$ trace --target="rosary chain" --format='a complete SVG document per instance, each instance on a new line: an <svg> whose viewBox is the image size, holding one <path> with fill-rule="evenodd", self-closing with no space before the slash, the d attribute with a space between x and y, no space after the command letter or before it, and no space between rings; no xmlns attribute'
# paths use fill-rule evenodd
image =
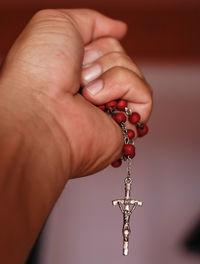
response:
<svg viewBox="0 0 200 264"><path fill-rule="evenodd" d="M124 184L130 183L130 184L132 183L131 172L131 163L132 165L130 157L125 157L124 155L124 160L126 160L127 164L127 176L124 181L126 183ZM122 129L124 139L124 143L127 144L129 144L130 142L130 140L127 133L128 132L124 122L123 121L120 125ZM131 143L133 144L135 143L133 142Z"/></svg>
<svg viewBox="0 0 200 264"><path fill-rule="evenodd" d="M132 169L132 165L131 167L132 164L131 159L128 157L126 161L127 163L127 176L124 181L126 183L124 184L130 183L131 185L132 181L131 175Z"/></svg>
<svg viewBox="0 0 200 264"><path fill-rule="evenodd" d="M124 139L124 143L127 144L131 143L130 142L129 138L127 134L127 132L128 132L126 127L123 121L122 123L121 121L120 125L122 129Z"/></svg>
<svg viewBox="0 0 200 264"><path fill-rule="evenodd" d="M119 199L112 201L112 205L118 205L123 215L123 230L122 228L123 236L123 255L127 256L129 251L128 246L129 248L129 236L131 231L130 228L130 216L137 206L142 206L142 202L132 199L130 195L131 190L131 186L133 181L131 174L132 174L132 160L135 155L135 145L134 141L135 133L132 129L127 129L125 121L127 120L135 126L137 131L137 136L144 136L148 131L148 127L140 122L140 116L137 112L133 112L132 110L127 107L127 101L120 99L121 100L109 102L105 105L100 106L100 109L106 112L120 125L122 132L123 136L124 144L122 152L123 153L122 157L113 163L113 167L118 168L121 164L123 159L126 163L127 176L124 178L125 190L125 195L124 199ZM125 113L121 113L122 110Z"/></svg>
<svg viewBox="0 0 200 264"><path fill-rule="evenodd" d="M132 109L128 108L128 106L126 105L123 110L126 115L131 123L133 123L136 127L136 129L143 129L144 127L144 125L137 119L139 118L140 120L140 116L139 114L135 112L133 113ZM132 183L131 172L132 167L131 164L132 164L131 159L134 158L130 156L132 155L123 154L121 161L123 160L126 161L127 165L127 175L124 181L125 181L125 185L127 183L131 184ZM134 140L133 138L129 138L128 133L129 132L125 124L125 121L119 121L120 119L117 120L122 130L124 142L125 145L129 145L130 144L134 146L135 144ZM117 109L115 105L116 103L115 101L111 101L106 107L105 111L112 117L117 116L120 112L121 109ZM146 132L147 134L148 130L146 127Z"/></svg>
<svg viewBox="0 0 200 264"><path fill-rule="evenodd" d="M124 110L127 116L130 116L132 113L132 109L131 109L127 107L125 107Z"/></svg>

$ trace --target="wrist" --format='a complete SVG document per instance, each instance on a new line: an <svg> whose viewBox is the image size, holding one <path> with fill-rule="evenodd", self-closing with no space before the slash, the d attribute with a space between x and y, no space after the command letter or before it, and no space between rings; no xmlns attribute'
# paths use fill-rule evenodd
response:
<svg viewBox="0 0 200 264"><path fill-rule="evenodd" d="M49 98L33 90L27 90L20 91L20 88L7 85L0 84L0 107L2 118L6 121L1 125L5 127L6 133L13 133L18 135L24 143L25 148L30 151L28 156L32 156L36 160L32 160L32 162L46 162L46 169L47 171L51 164L51 171L54 171L53 167L60 168L59 174L63 176L58 177L58 173L55 173L56 181L59 186L64 186L71 173L70 162L70 148L66 134L61 129L52 112L57 110L53 108L53 104ZM35 156L32 154L35 153Z"/></svg>

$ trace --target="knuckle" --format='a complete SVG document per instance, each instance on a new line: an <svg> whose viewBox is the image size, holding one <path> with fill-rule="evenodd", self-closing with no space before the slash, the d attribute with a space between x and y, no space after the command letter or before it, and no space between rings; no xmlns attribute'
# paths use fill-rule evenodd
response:
<svg viewBox="0 0 200 264"><path fill-rule="evenodd" d="M153 98L152 90L148 90L148 91L147 95L149 104L152 106L153 100L152 96Z"/></svg>
<svg viewBox="0 0 200 264"><path fill-rule="evenodd" d="M85 13L90 14L92 13L97 15L100 14L101 14L101 13L94 9L90 8L80 8L82 9L77 9L80 11Z"/></svg>
<svg viewBox="0 0 200 264"><path fill-rule="evenodd" d="M51 27L52 25L61 26L65 25L65 26L70 24L74 26L75 22L69 10L65 10L65 12L61 9L44 9L42 10L38 10L40 11L36 12L32 19L32 21L36 24L40 23L40 24L49 22L48 23L48 26Z"/></svg>
<svg viewBox="0 0 200 264"><path fill-rule="evenodd" d="M36 18L40 18L48 16L56 13L57 11L53 9L43 9L38 11L37 11L34 16Z"/></svg>
<svg viewBox="0 0 200 264"><path fill-rule="evenodd" d="M121 50L121 46L118 40L114 38L110 37L108 37L104 39L104 41L108 47L110 47L114 49L115 51L117 47L120 51Z"/></svg>
<svg viewBox="0 0 200 264"><path fill-rule="evenodd" d="M153 89L151 85L145 80L144 81L146 86L149 93L149 95L152 99L153 95Z"/></svg>
<svg viewBox="0 0 200 264"><path fill-rule="evenodd" d="M146 97L148 98L148 102L152 102L152 98L153 92L152 87L144 80L139 77L138 76L135 72L132 71L127 68L125 68L122 66L114 66L112 69L112 74L113 78L118 79L116 80L120 83L133 83L140 86L140 87L142 86L144 87L146 92L145 93Z"/></svg>
<svg viewBox="0 0 200 264"><path fill-rule="evenodd" d="M151 98L153 97L153 90L152 85L151 87L148 83L148 87Z"/></svg>
<svg viewBox="0 0 200 264"><path fill-rule="evenodd" d="M153 91L150 85L145 81L143 82L146 89L145 88L145 92L143 98L146 104L146 106L149 110L150 113L152 108L153 102Z"/></svg>
<svg viewBox="0 0 200 264"><path fill-rule="evenodd" d="M111 60L112 64L118 66L122 66L126 67L127 66L129 68L136 68L136 66L132 61L128 55L127 55L123 52L117 51L115 51L113 52L108 55L110 60Z"/></svg>
<svg viewBox="0 0 200 264"><path fill-rule="evenodd" d="M113 52L109 54L109 57L111 58L109 58L112 62L113 66L114 65L122 66L123 64L124 59L125 59L122 53L120 52Z"/></svg>
<svg viewBox="0 0 200 264"><path fill-rule="evenodd" d="M116 66L120 66L128 69L136 73L139 77L143 79L143 76L141 72L137 66L127 54L123 52L119 51L115 51L113 52L112 52L107 55L107 59L111 65Z"/></svg>
<svg viewBox="0 0 200 264"><path fill-rule="evenodd" d="M115 77L116 78L120 81L118 82L122 82L126 80L127 80L127 78L128 76L126 75L130 75L130 70L127 69L121 66L115 66L112 68L112 72Z"/></svg>
<svg viewBox="0 0 200 264"><path fill-rule="evenodd" d="M67 15L62 12L63 11L56 9L58 10L54 9L43 9L38 11L37 11L33 17L34 19L39 20L44 20L46 19L55 20L60 18L65 19L67 18Z"/></svg>

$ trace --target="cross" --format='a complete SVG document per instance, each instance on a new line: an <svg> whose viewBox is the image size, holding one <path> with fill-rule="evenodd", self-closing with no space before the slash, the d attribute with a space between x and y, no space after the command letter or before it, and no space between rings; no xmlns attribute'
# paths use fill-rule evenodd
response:
<svg viewBox="0 0 200 264"><path fill-rule="evenodd" d="M131 181L125 181L125 199L116 200L112 201L113 206L114 205L118 205L123 215L123 227L122 231L123 235L123 255L126 256L128 255L128 251L129 235L131 231L130 228L130 217L132 213L136 208L137 206L141 206L144 204L141 202L136 200L132 200L130 197L131 185Z"/></svg>

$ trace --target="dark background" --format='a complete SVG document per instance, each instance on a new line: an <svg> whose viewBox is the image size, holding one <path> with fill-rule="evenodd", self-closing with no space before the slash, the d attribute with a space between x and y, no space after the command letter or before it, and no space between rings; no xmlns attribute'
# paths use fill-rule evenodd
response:
<svg viewBox="0 0 200 264"><path fill-rule="evenodd" d="M107 0L96 1L88 0L84 1L78 0L69 1L59 0L56 1L52 0L28 0L30 1L20 0L16 1L8 0L0 2L0 33L1 37L0 52L1 56L5 55L8 49L31 16L38 10L46 8L92 8L100 11L112 17L121 19L127 23L129 27L129 31L124 43L128 53L138 59L158 59L162 58L169 59L179 59L183 58L193 60L199 60L200 56L200 39L199 35L200 17L200 1L196 0L169 0L165 1L155 0L119 0L117 1L113 0L105 1Z"/></svg>

